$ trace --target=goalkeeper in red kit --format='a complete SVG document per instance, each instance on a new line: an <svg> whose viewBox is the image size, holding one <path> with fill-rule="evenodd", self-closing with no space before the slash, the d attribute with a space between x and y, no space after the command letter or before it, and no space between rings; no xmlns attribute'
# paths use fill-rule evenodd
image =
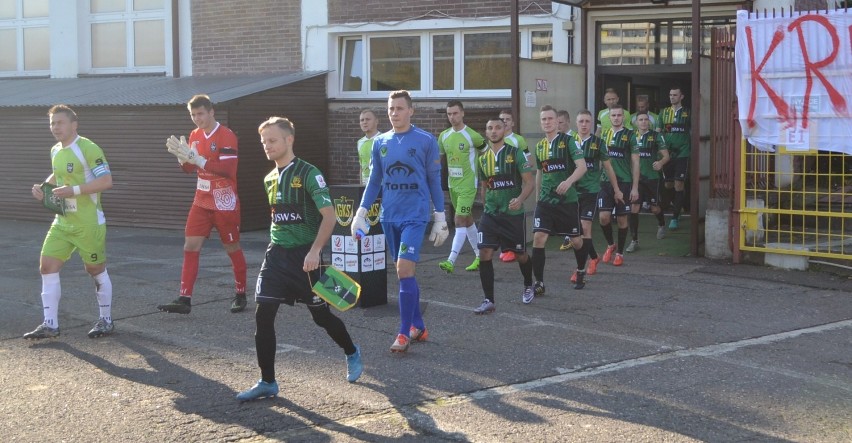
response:
<svg viewBox="0 0 852 443"><path fill-rule="evenodd" d="M235 294L230 308L231 312L242 312L246 306L246 261L239 242L240 234L240 207L238 198L236 177L238 161L237 138L231 130L216 121L212 102L207 95L195 95L187 104L192 119L197 128L191 132L188 143L182 136L180 140L173 136L166 143L168 151L177 157L182 169L188 173L197 173L196 193L186 222L184 254L179 297L172 302L157 306L160 311L184 314L190 313L193 290L198 273L200 249L214 226L218 232L224 248L232 263L235 282Z"/></svg>

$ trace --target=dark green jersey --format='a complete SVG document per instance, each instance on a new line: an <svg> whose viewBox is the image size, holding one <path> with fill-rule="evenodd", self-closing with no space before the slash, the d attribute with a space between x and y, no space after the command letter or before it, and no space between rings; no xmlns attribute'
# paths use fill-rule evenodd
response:
<svg viewBox="0 0 852 443"><path fill-rule="evenodd" d="M496 154L490 148L477 157L477 166L479 177L486 189L485 194L484 212L493 215L507 214L515 215L524 213L524 207L514 211L509 209L509 202L520 195L522 191L522 174L533 170L522 151L518 148L505 143Z"/></svg>
<svg viewBox="0 0 852 443"><path fill-rule="evenodd" d="M551 204L556 204L577 202L577 192L574 185L564 195L560 195L555 191L559 184L570 176L576 169L575 160L583 160L583 152L577 146L572 137L560 133L551 142L544 138L536 144L536 165L542 174L539 201Z"/></svg>
<svg viewBox="0 0 852 443"><path fill-rule="evenodd" d="M691 125L691 120L689 110L684 107L675 110L671 107L663 109L660 113L660 122L662 129L662 133L665 137L669 145L669 150L671 158L688 158L690 155L691 139L690 135Z"/></svg>
<svg viewBox="0 0 852 443"><path fill-rule="evenodd" d="M657 133L652 130L640 135L638 130L633 132L631 139L631 145L639 151L640 159L640 170L642 179L661 179L661 172L653 169L653 163L660 159L660 151L664 150L668 150L668 146L663 135Z"/></svg>
<svg viewBox="0 0 852 443"><path fill-rule="evenodd" d="M605 177L602 168L602 162L607 161L609 156L606 146L601 139L593 134L592 134L584 140L579 140L579 135L576 135L575 142L583 152L587 169L586 174L576 183L577 192L582 193L596 193L600 191L601 176Z"/></svg>
<svg viewBox="0 0 852 443"><path fill-rule="evenodd" d="M618 182L624 182L628 183L632 182L632 165L631 154L639 154L638 149L631 146L630 140L632 136L632 130L623 127L622 129L615 131L611 128L604 132L601 137L603 140L608 152L610 160ZM609 181L605 174L601 176L601 180Z"/></svg>
<svg viewBox="0 0 852 443"><path fill-rule="evenodd" d="M315 166L297 158L282 169L275 168L264 178L264 185L271 208L271 222L270 233L272 242L285 248L312 244L316 238L322 218L318 209L332 205L329 190L321 173Z"/></svg>

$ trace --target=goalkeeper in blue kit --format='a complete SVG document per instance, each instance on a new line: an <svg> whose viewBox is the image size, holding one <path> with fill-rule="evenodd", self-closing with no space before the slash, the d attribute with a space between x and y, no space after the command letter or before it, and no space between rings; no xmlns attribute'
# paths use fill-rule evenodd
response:
<svg viewBox="0 0 852 443"><path fill-rule="evenodd" d="M411 124L411 118L414 111L409 91L401 90L389 93L387 111L393 129L375 138L372 149L372 171L351 227L353 237L359 238L358 231L368 232L367 211L381 191L382 195L380 220L386 237L386 242L396 264L399 286L400 328L395 340L390 348L391 352L402 353L407 351L411 341L424 341L429 337L419 306L420 291L415 276L416 264L419 260L420 249L430 217L434 221L429 239L437 247L443 244L449 234L444 211L444 198L441 186L441 165L437 140L432 134Z"/></svg>

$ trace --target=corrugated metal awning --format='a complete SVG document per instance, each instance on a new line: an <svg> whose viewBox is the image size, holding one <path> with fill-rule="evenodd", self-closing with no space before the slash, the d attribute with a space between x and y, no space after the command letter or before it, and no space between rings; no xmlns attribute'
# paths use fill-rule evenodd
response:
<svg viewBox="0 0 852 443"><path fill-rule="evenodd" d="M59 103L75 106L132 106L183 105L195 94L203 93L209 95L214 103L220 103L325 74L328 71L303 71L298 73L255 75L183 77L184 78L138 76L122 77L92 77L65 79L51 79L45 78L0 80L0 108L21 107L46 107Z"/></svg>

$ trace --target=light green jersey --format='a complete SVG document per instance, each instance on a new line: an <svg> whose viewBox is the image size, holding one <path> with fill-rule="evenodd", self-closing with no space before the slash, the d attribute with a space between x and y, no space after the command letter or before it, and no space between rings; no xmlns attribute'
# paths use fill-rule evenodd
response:
<svg viewBox="0 0 852 443"><path fill-rule="evenodd" d="M476 155L485 151L488 147L483 137L475 131L466 126L462 130L456 131L451 127L441 133L438 139L440 154L446 156L448 171L448 187L461 189L465 188L472 189L477 189L476 162Z"/></svg>
<svg viewBox="0 0 852 443"><path fill-rule="evenodd" d="M373 142L378 135L381 135L381 132L377 132L373 137L369 137L365 136L358 140L357 146L360 168L360 176L361 184L366 185L369 180L371 168L371 159Z"/></svg>
<svg viewBox="0 0 852 443"><path fill-rule="evenodd" d="M612 123L610 119L609 112L610 112L609 108L605 108L598 113L597 120L597 126L601 128L601 135L608 129L612 129ZM631 114L624 108L624 119L623 123L624 127L629 129L633 129L632 118Z"/></svg>
<svg viewBox="0 0 852 443"><path fill-rule="evenodd" d="M87 138L79 136L70 146L64 147L59 142L51 148L52 170L57 186L78 186L111 173L102 149L96 144ZM53 224L67 226L93 226L105 224L105 217L101 206L100 193L79 195L65 199L65 215L57 215Z"/></svg>

